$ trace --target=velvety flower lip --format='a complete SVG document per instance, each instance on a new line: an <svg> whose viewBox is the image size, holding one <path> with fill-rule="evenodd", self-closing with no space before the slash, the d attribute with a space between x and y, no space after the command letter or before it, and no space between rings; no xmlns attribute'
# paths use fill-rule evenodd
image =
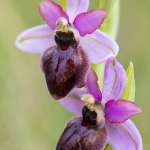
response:
<svg viewBox="0 0 150 150"><path fill-rule="evenodd" d="M104 81L103 89L102 94L102 98L98 100L103 103L104 107L105 117L105 126L108 136L108 143L116 150L120 150L120 149L124 150L128 147L129 150L142 150L142 141L141 136L139 132L134 124L129 118L132 116L137 114L141 112L141 108L135 103L130 101L121 99L121 97L125 87L125 81L126 77L125 75L125 71L121 64L114 58L113 57L109 59L108 59L105 66ZM84 90L84 93L88 93L92 94L95 98L96 99L101 92L92 92L95 91L99 91L99 87L97 81L97 77L94 71L91 70L88 76L86 87L88 88ZM69 97L68 101L66 98L66 105L62 104L68 109L67 102L71 105L72 97ZM78 105L74 106L74 111L75 113L75 108L78 108L80 104L76 103ZM79 97L77 97L76 101L81 101L79 100L80 94ZM68 96L70 96L71 92L70 93ZM63 101L65 101L65 97L64 99ZM106 91L103 90L105 89ZM98 95L96 94L99 93ZM104 93L104 98L103 96ZM60 102L63 103L62 101ZM80 114L81 116L81 111Z"/></svg>
<svg viewBox="0 0 150 150"><path fill-rule="evenodd" d="M54 36L54 30L56 27L56 22L60 17L64 17L65 18L79 31L80 35L79 46L82 46L83 48L88 54L90 58L90 62L95 64L104 62L105 61L110 57L112 56L116 56L119 50L119 48L116 42L110 37L101 31L100 30L96 30L102 23L105 17L106 17L106 13L104 9L90 10L92 11L87 12L88 7L89 3L89 0L81 0L75 1L69 0L67 1L67 5L66 12L63 11L60 5L56 4L55 2L51 0L47 0L47 1L42 2L39 7L39 11L45 21L46 21L47 25L42 25L30 28L21 33L17 38L15 42L16 46L20 49L27 52L34 53L42 53L47 49L52 46L56 45L54 40L53 34Z"/></svg>
<svg viewBox="0 0 150 150"><path fill-rule="evenodd" d="M89 116L87 110L84 110L84 112L83 117L77 117L72 119L68 121L62 134L59 140L58 141L56 148L56 150L104 150L105 147L107 143L107 133L105 127L102 127L104 126L100 124L96 124L92 122L91 123L89 119L88 121ZM87 126L86 122L89 122L88 126ZM85 123L83 126L83 122ZM97 112L93 113L96 114L96 113ZM85 117L87 117L88 115L88 118Z"/></svg>

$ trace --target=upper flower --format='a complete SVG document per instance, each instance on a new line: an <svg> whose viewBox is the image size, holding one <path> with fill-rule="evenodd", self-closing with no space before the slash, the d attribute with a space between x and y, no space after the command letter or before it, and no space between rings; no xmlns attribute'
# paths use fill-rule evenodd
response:
<svg viewBox="0 0 150 150"><path fill-rule="evenodd" d="M93 10L86 12L89 4L89 0L82 0L76 1L68 0L66 13L62 10L61 6L57 4L51 0L46 1L41 3L39 7L39 11L45 21L46 21L47 25L41 25L27 30L22 33L17 37L16 42L17 47L24 51L35 53L43 53L41 59L41 67L43 72L44 72L48 88L50 93L55 99L59 99L64 97L75 87L79 88L84 86L86 81L87 76L90 67L90 63L99 63L103 62L108 58L112 56L116 56L119 50L118 46L114 40L104 33L99 30L97 30L102 23L105 17L106 17L106 13L104 9Z"/></svg>
<svg viewBox="0 0 150 150"><path fill-rule="evenodd" d="M116 150L122 150L126 149L131 150L142 150L142 140L140 134L137 129L135 125L133 123L129 118L134 115L141 112L141 110L139 106L135 103L130 101L121 99L121 97L124 91L126 81L126 77L124 68L122 66L116 59L112 58L110 58L106 63L104 75L104 84L102 94L97 83L97 77L94 71L91 70L88 76L86 87L87 87L87 90L82 89L74 90L65 98L61 100L61 103L69 110L79 115L81 115L82 109L84 103L83 102L79 100L82 96L84 94L90 93L89 94L91 95L85 95L82 99L89 101L87 105L89 108L94 110L94 107L98 105L97 104L101 103L103 105L103 109L105 121L105 126L107 133L108 140L107 142ZM93 99L95 100L90 100Z"/></svg>

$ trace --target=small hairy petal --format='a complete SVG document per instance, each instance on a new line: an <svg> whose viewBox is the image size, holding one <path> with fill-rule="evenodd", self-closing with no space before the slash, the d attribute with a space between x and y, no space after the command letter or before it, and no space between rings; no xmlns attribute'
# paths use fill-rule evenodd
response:
<svg viewBox="0 0 150 150"><path fill-rule="evenodd" d="M106 144L107 144L107 133L105 128L104 127L100 128L96 126L84 127L81 125L82 121L82 117L78 117L69 121L66 126L57 144L56 150L81 150L79 149L86 150L102 150L104 149Z"/></svg>
<svg viewBox="0 0 150 150"><path fill-rule="evenodd" d="M60 103L68 110L73 113L77 115L80 115L81 117L82 113L82 109L85 102L84 102L80 100L83 95L86 94L86 90L82 88L83 89L75 88L66 96L66 97L60 100Z"/></svg>
<svg viewBox="0 0 150 150"><path fill-rule="evenodd" d="M85 85L87 78L88 73L90 68L90 62L88 56L82 48L83 47L78 47L70 46L67 50L63 51L60 50L58 46L54 46L44 52L41 58L41 67L45 75L46 80L48 88L50 93L55 99L59 99L63 98L75 87L81 88L81 87L85 86Z"/></svg>
<svg viewBox="0 0 150 150"><path fill-rule="evenodd" d="M78 14L79 14L83 12L86 12L88 8L89 4L89 0L68 0L67 4L67 8L66 11L68 15L69 13L69 20L72 24L74 19Z"/></svg>
<svg viewBox="0 0 150 150"><path fill-rule="evenodd" d="M142 145L142 141L141 136L139 132L134 124L131 120L128 120L123 123L119 124L110 124L107 120L105 124L105 125L108 136L108 143L116 150L143 150Z"/></svg>
<svg viewBox="0 0 150 150"><path fill-rule="evenodd" d="M95 71L91 69L88 75L86 84L88 91L89 94L93 95L96 100L101 101L102 97L101 91L100 91L98 83L98 78L95 72L93 72Z"/></svg>
<svg viewBox="0 0 150 150"><path fill-rule="evenodd" d="M105 107L105 118L111 123L122 123L124 122L132 116L137 114L141 112L141 108L135 103L127 100L108 100L110 101L106 102Z"/></svg>
<svg viewBox="0 0 150 150"><path fill-rule="evenodd" d="M88 12L80 13L82 14L77 15L73 23L75 27L79 32L81 36L85 36L86 34L90 34L98 28L102 24L104 19L105 19L106 15L106 13L104 9L100 9L96 10L92 10Z"/></svg>
<svg viewBox="0 0 150 150"><path fill-rule="evenodd" d="M54 39L53 35L53 31L49 26L45 25L38 25L40 26L33 27L22 32L16 39L15 43L18 48L23 51L31 53L41 53L50 47L56 45Z"/></svg>
<svg viewBox="0 0 150 150"><path fill-rule="evenodd" d="M42 2L39 7L39 11L42 17L43 17L43 21L44 19L50 27L54 30L56 27L56 21L61 17L63 17L67 19L67 21L68 19L69 21L68 16L62 9L61 6L51 0L47 0L47 1Z"/></svg>
<svg viewBox="0 0 150 150"><path fill-rule="evenodd" d="M98 64L104 62L109 58L113 56L116 56L119 50L119 48L117 44L111 37L99 30L94 31L92 34L90 34L83 37L80 37L80 43L79 43L84 49L88 54L90 58L90 62L96 64Z"/></svg>
<svg viewBox="0 0 150 150"><path fill-rule="evenodd" d="M104 84L102 93L103 97L103 100L108 101L106 100L113 99L117 99L121 98L123 92L125 87L126 79L126 73L123 67L116 59L112 57L113 58L109 58L106 63L105 67L104 76Z"/></svg>

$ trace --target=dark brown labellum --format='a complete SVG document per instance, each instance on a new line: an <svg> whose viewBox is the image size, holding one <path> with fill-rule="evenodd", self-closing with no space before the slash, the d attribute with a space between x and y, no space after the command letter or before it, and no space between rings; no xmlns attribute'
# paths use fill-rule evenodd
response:
<svg viewBox="0 0 150 150"><path fill-rule="evenodd" d="M68 33L65 32L57 31L55 35L55 40L56 42L59 46L62 51L67 50L70 46L75 45L77 44L75 39L74 36L73 32L66 32Z"/></svg>
<svg viewBox="0 0 150 150"><path fill-rule="evenodd" d="M94 125L86 126L82 126L82 117L78 117L71 120L67 123L66 127L63 132L61 136L57 145L56 150L103 150L105 147L107 143L107 133L105 128L97 125L93 126Z"/></svg>
<svg viewBox="0 0 150 150"><path fill-rule="evenodd" d="M64 97L73 89L71 88L77 87L79 88L84 86L86 81L87 76L90 66L89 58L85 51L84 51L82 47L75 45L71 45L73 46L68 47L68 49L64 51L61 50L59 46L56 46L52 47L45 51L41 59L41 66L45 75L46 80L48 88L50 93L55 99L59 99Z"/></svg>
<svg viewBox="0 0 150 150"><path fill-rule="evenodd" d="M96 124L97 113L94 111L89 111L91 110L86 107L88 106L84 106L82 110L82 114L83 118L82 122L82 126L95 126Z"/></svg>

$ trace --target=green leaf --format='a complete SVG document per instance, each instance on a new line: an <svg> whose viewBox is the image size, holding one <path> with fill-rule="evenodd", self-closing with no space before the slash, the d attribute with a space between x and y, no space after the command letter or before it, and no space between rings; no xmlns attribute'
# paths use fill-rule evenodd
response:
<svg viewBox="0 0 150 150"><path fill-rule="evenodd" d="M105 63L101 63L103 64L99 64L95 65L97 64L92 64L92 67L96 73L98 77L98 83L100 87L101 91L103 87L104 71Z"/></svg>
<svg viewBox="0 0 150 150"><path fill-rule="evenodd" d="M62 7L65 12L66 10L67 0L60 0L60 4Z"/></svg>
<svg viewBox="0 0 150 150"><path fill-rule="evenodd" d="M104 150L115 150L108 144L107 144Z"/></svg>
<svg viewBox="0 0 150 150"><path fill-rule="evenodd" d="M119 23L120 11L120 0L99 0L99 8L104 8L106 11L107 15L103 23L100 28L100 30L101 30L112 37L113 38L115 39L117 35Z"/></svg>
<svg viewBox="0 0 150 150"><path fill-rule="evenodd" d="M126 100L134 101L135 97L135 86L134 71L134 67L132 62L131 61L126 71L126 84L124 92L122 96L123 99L128 99Z"/></svg>

